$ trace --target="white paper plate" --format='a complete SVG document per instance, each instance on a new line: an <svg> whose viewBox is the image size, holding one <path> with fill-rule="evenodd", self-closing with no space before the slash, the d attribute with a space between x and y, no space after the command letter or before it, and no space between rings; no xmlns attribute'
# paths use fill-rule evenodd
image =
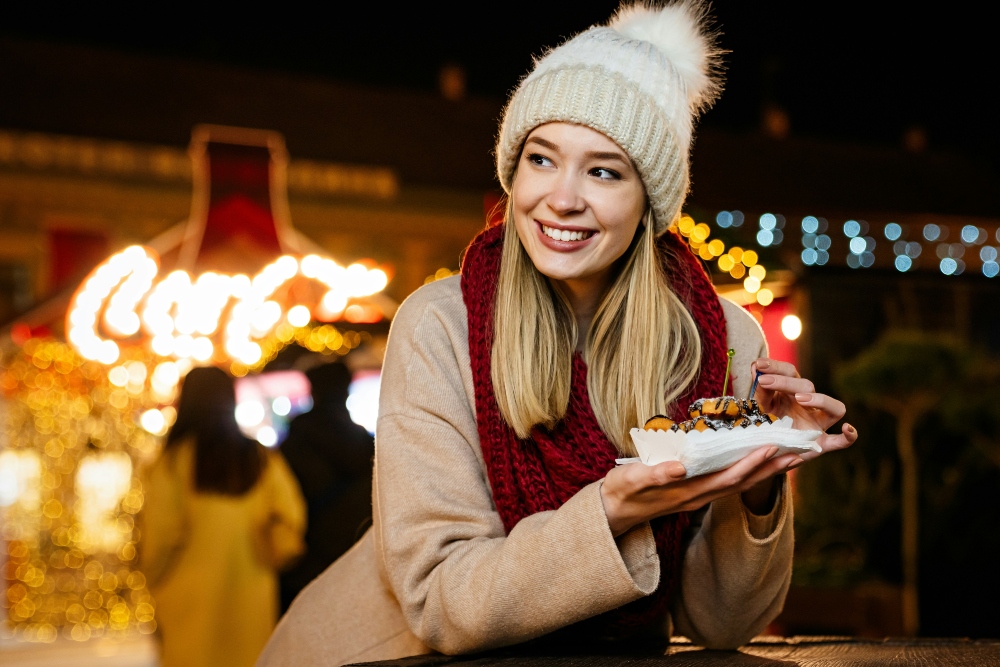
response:
<svg viewBox="0 0 1000 667"><path fill-rule="evenodd" d="M775 456L793 452L822 451L816 441L822 431L792 429L792 418L784 417L776 422L759 426L720 431L693 431L688 433L671 431L648 431L634 427L630 433L639 455L637 459L620 459L619 463L639 461L647 465L654 465L668 461L679 461L685 466L688 478L713 472L727 468L760 447L776 445L779 449Z"/></svg>

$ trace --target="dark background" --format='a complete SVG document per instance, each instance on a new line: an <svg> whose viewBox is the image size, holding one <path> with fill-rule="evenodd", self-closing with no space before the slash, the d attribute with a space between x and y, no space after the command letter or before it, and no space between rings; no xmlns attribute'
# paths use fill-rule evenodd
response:
<svg viewBox="0 0 1000 667"><path fill-rule="evenodd" d="M996 70L993 29L982 4L950 3L929 11L914 3L843 2L805 3L726 1L712 3L721 45L728 50L726 93L704 120L705 127L739 131L756 130L764 106L775 103L789 112L792 135L898 146L905 131L915 126L925 129L929 150L958 153L997 168L1000 140L992 99ZM469 94L501 100L531 66L530 56L595 23L606 21L618 2L583 0L571 3L531 2L396 5L370 2L363 8L336 3L324 9L291 4L222 13L175 5L143 8L143 14L39 5L0 11L0 36L78 44L304 74L365 84L434 91L441 65L453 62L466 68Z"/></svg>

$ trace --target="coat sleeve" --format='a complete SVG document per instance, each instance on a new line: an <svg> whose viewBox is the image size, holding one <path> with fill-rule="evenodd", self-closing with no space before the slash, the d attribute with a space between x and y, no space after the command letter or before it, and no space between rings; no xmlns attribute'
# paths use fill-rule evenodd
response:
<svg viewBox="0 0 1000 667"><path fill-rule="evenodd" d="M791 579L793 543L793 514L787 480L783 478L779 496L771 513L763 518L750 514L737 495L714 501L687 549L682 570L680 590L672 605L672 617L677 632L708 648L731 649L744 644L761 632L781 612Z"/></svg>
<svg viewBox="0 0 1000 667"><path fill-rule="evenodd" d="M767 516L755 516L744 507L738 494L713 502L694 532L685 553L680 589L672 604L672 618L676 630L696 643L711 648L734 648L743 644L762 631L781 611L791 578L794 540L792 499L786 476L781 476L781 485L772 511ZM766 342L756 322L742 308L723 300L726 313L729 344L736 352L733 367L737 372L734 390L737 395L748 395L750 387L750 362L767 354Z"/></svg>
<svg viewBox="0 0 1000 667"><path fill-rule="evenodd" d="M186 522L182 475L184 466L180 458L186 458L183 444L175 450L163 452L153 464L145 476L143 488L144 500L141 516L142 538L139 549L140 565L149 585L155 587L169 572L177 552L183 545Z"/></svg>
<svg viewBox="0 0 1000 667"><path fill-rule="evenodd" d="M468 364L464 306L460 298L432 298L443 290L422 288L403 305L395 319L383 370L381 403L376 442L374 528L379 569L394 594L413 633L430 648L452 655L522 642L617 607L653 592L659 582L659 564L648 523L616 539L611 535L600 497L600 481L586 487L557 510L538 513L524 519L506 536L484 475L468 378L463 378L462 364Z"/></svg>

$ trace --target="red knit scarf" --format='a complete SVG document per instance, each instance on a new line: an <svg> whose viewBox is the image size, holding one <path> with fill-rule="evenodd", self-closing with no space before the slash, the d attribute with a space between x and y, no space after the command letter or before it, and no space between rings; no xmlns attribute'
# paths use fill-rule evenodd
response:
<svg viewBox="0 0 1000 667"><path fill-rule="evenodd" d="M475 392L478 434L497 510L508 533L522 518L538 512L557 509L587 484L603 478L615 465L619 452L599 427L587 391L587 367L580 354L574 354L570 400L564 417L552 430L536 426L528 439L520 440L500 414L491 379L494 304L503 244L504 226L498 225L481 233L469 247L463 261L461 285L468 316L469 348ZM672 288L688 308L699 329L702 346L702 365L699 378L689 392L675 403L671 412L680 413L696 398L718 396L722 390L726 361L726 319L708 275L683 241L673 233L665 233L657 243ZM661 572L659 588L649 596L608 613L610 625L624 630L644 625L663 615L678 581L682 559L681 537L690 520L684 512L652 521Z"/></svg>

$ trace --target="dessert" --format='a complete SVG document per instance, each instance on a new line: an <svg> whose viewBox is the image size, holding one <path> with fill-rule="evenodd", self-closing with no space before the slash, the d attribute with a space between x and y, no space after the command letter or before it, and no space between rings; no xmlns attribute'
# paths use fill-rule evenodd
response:
<svg viewBox="0 0 1000 667"><path fill-rule="evenodd" d="M643 429L649 431L657 430L678 432L705 431L722 431L773 423L778 420L776 416L762 411L755 399L738 399L732 396L700 399L691 404L688 411L690 419L682 422L676 422L662 415L656 415L645 422Z"/></svg>
<svg viewBox="0 0 1000 667"><path fill-rule="evenodd" d="M644 430L676 430L674 421L662 415L655 415L655 416L647 420L644 425Z"/></svg>
<svg viewBox="0 0 1000 667"><path fill-rule="evenodd" d="M730 367L734 353L732 349L726 354L729 358L721 396L699 399L690 405L686 420L678 421L663 415L657 415L646 421L642 428L632 428L630 432L637 456L618 460L619 465L637 461L650 466L670 461L679 461L684 467L688 478L715 472L727 468L761 447L778 447L775 457L786 453L823 452L816 441L822 431L793 428L793 418L786 416L780 419L762 410L760 404L751 397L755 395L757 382L752 383L747 398L739 399L728 394ZM758 378L763 374L756 371Z"/></svg>

